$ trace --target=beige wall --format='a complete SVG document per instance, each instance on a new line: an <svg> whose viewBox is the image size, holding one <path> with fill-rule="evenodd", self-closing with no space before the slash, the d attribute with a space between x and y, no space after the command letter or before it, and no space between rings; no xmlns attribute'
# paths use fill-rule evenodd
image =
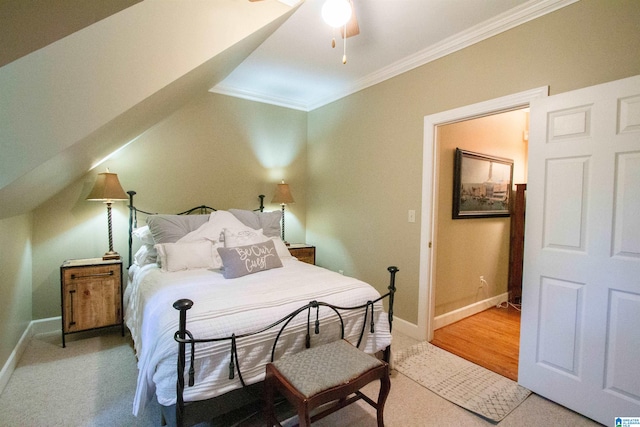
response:
<svg viewBox="0 0 640 427"><path fill-rule="evenodd" d="M1 333L3 350L14 347L29 317L25 312L33 299L32 319L59 316L59 264L66 258L99 256L107 249L105 207L97 203L84 202L96 174L106 166L118 174L125 188L138 190L140 205L151 209L180 208L205 202L220 207L251 207L258 192L271 196L274 185L281 177L290 182L297 201L287 218L287 238L291 241L305 240L318 245L318 264L367 280L383 291L388 277L386 266L396 264L399 268L396 316L417 323L420 220L424 116L548 84L553 94L640 74L640 3L636 0L583 0L551 14L406 73L307 114L291 110L209 94L198 99L147 132L100 167L58 193L33 212L33 257L27 255L30 215L1 221L2 246L16 255L0 259L2 270L14 271L11 278L2 278L2 291L19 302L3 302L2 308L20 306ZM126 251L126 208L120 203L114 212L115 248L122 253ZM417 210L417 223L407 223L408 209Z"/></svg>
<svg viewBox="0 0 640 427"><path fill-rule="evenodd" d="M32 303L31 293L32 271L32 245L31 241L32 227L31 213L10 218L0 220L0 292L2 296L0 300L0 365L4 365L32 319L31 307Z"/></svg>
<svg viewBox="0 0 640 427"><path fill-rule="evenodd" d="M526 183L526 167L527 145L523 138L523 132L528 129L528 112L518 110L438 127L438 142L439 174L437 194L437 217L435 243L435 316L441 315L491 297L507 292L509 255L510 218L452 219L454 161L456 148L514 160L513 183ZM483 276L488 285L480 287L479 276Z"/></svg>
<svg viewBox="0 0 640 427"><path fill-rule="evenodd" d="M424 121L423 116L547 85L553 94L640 74L640 1L622 1L583 0L574 4L316 110L309 114L309 174L307 232L308 239L318 245L318 263L373 282L381 291L386 283L386 265L395 264L399 267L396 316L417 324L420 253L420 219ZM407 223L408 209L416 209L418 222Z"/></svg>
<svg viewBox="0 0 640 427"><path fill-rule="evenodd" d="M305 241L306 193L306 113L288 109L207 93L152 128L100 166L53 197L34 211L33 302L34 319L60 316L60 291L59 266L65 259L99 257L108 249L106 209L104 204L84 200L94 184L96 174L108 168L117 173L124 190L136 190L136 207L153 212L179 212L198 205L205 204L220 209L236 208L253 209L259 206L258 194L265 194L266 210L278 210L281 206L269 204L277 183L283 178L290 184L296 203L287 207L286 239L293 242ZM126 258L127 244L128 210L125 203L115 203L113 210L114 249Z"/></svg>

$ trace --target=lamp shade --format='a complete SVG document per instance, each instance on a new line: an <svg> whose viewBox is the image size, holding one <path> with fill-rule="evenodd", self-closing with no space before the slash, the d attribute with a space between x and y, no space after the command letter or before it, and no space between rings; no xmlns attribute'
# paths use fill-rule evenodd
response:
<svg viewBox="0 0 640 427"><path fill-rule="evenodd" d="M287 204L295 203L294 198L292 197L289 185L284 183L284 180L282 183L278 184L273 198L271 203L275 203L284 205Z"/></svg>
<svg viewBox="0 0 640 427"><path fill-rule="evenodd" d="M116 174L108 172L99 173L93 188L87 198L87 200L94 201L104 201L109 202L119 200L128 200L128 196L123 189Z"/></svg>

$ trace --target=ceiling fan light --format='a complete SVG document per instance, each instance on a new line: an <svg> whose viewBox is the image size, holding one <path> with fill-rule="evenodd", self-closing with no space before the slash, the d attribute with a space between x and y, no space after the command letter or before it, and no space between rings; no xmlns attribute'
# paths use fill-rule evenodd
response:
<svg viewBox="0 0 640 427"><path fill-rule="evenodd" d="M333 27L340 27L345 25L351 17L352 11L349 0L327 0L324 4L321 11L324 21L329 25Z"/></svg>

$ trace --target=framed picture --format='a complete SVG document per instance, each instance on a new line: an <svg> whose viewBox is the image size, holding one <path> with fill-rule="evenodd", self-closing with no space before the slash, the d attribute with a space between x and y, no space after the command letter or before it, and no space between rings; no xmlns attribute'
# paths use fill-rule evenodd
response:
<svg viewBox="0 0 640 427"><path fill-rule="evenodd" d="M511 195L513 171L513 160L467 151L456 148L454 172L453 205L452 219L499 217L505 217L510 215L509 206Z"/></svg>

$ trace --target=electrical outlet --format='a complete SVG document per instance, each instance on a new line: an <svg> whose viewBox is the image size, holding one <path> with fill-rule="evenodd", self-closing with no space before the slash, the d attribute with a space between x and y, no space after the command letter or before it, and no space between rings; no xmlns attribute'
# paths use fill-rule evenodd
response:
<svg viewBox="0 0 640 427"><path fill-rule="evenodd" d="M482 275L479 277L480 281L480 288L487 286L488 288L488 284L484 278L484 276Z"/></svg>

